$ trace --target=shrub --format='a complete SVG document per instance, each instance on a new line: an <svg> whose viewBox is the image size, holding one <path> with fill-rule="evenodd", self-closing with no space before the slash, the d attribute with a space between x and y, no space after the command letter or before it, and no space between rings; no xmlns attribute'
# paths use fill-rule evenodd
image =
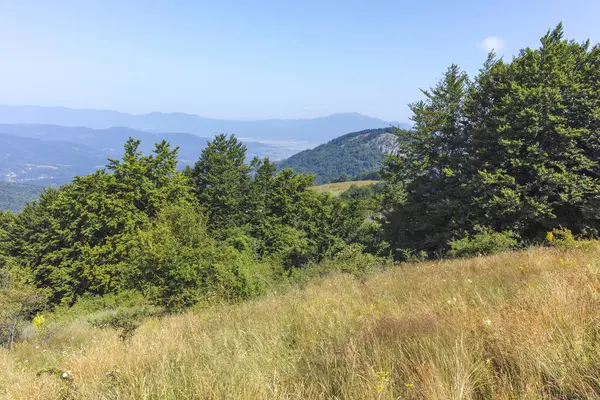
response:
<svg viewBox="0 0 600 400"><path fill-rule="evenodd" d="M4 346L11 347L14 341L18 339L22 322L26 319L31 317L45 306L48 296L47 292L37 288L20 280L16 277L14 272L4 270L0 270L0 346Z"/></svg>
<svg viewBox="0 0 600 400"><path fill-rule="evenodd" d="M580 243L575 238L570 230L562 227L552 229L554 230L547 232L546 237L546 243L551 246L562 248L569 248L578 247Z"/></svg>
<svg viewBox="0 0 600 400"><path fill-rule="evenodd" d="M345 245L331 252L325 260L308 268L304 274L296 274L296 278L300 280L308 278L300 275L306 275L310 276L317 275L324 275L333 272L337 272L348 273L358 277L378 270L386 266L390 261L389 259L364 252L365 246L355 243L349 245Z"/></svg>
<svg viewBox="0 0 600 400"><path fill-rule="evenodd" d="M156 308L142 307L143 308L125 309L120 309L90 320L88 321L91 326L102 329L109 328L120 330L119 337L124 341L129 340L133 335L135 331L141 324L144 318L161 315L162 311Z"/></svg>
<svg viewBox="0 0 600 400"><path fill-rule="evenodd" d="M467 257L471 256L493 254L509 250L515 248L518 243L518 235L511 231L496 232L488 227L475 226L476 233L457 240L453 240L449 242L450 250L449 255L455 257Z"/></svg>
<svg viewBox="0 0 600 400"><path fill-rule="evenodd" d="M215 241L207 232L205 218L192 207L185 205L171 205L159 213L152 227L140 233L140 244L132 261L130 285L144 292L153 304L164 306L169 310L176 311L194 304L202 299L216 296L223 299L232 300L251 297L264 291L264 283L253 273L254 259L249 251L240 251L229 245Z"/></svg>

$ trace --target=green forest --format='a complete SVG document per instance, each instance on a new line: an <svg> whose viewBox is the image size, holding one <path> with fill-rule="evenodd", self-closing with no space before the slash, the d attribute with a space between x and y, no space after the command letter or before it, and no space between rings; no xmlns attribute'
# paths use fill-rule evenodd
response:
<svg viewBox="0 0 600 400"><path fill-rule="evenodd" d="M311 150L306 150L294 155L287 159L277 163L278 169L290 168L297 172L315 174L315 184L353 180L370 179L380 180L379 171L385 158L385 154L396 148L397 138L393 135L394 129L394 128L371 129L347 134L332 140Z"/></svg>
<svg viewBox="0 0 600 400"><path fill-rule="evenodd" d="M281 283L339 270L354 273L385 266L392 260L432 259L491 253L559 238L596 238L600 229L600 47L564 39L562 25L543 36L539 48L524 48L512 60L498 59L492 52L475 77L470 77L456 65L449 66L436 86L423 91L424 99L411 104L414 127L408 130L394 129L400 151L385 158L381 172L382 182L374 187L355 188L338 197L312 191L314 176L278 168L266 158L245 163L247 147L234 136L217 135L199 155L196 164L183 171L176 170L178 150L165 141L156 144L152 154L142 154L135 138L125 143L122 158L108 161L106 168L56 188L46 188L37 201L27 204L20 213L0 212L0 242L1 304L18 304L19 315L30 316L40 309L73 305L85 298L103 296L141 296L151 304L174 312L204 301L236 301L259 296Z"/></svg>

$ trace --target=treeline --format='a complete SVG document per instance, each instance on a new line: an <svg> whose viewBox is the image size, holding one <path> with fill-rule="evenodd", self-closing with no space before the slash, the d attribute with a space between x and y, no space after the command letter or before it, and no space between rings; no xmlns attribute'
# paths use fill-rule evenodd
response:
<svg viewBox="0 0 600 400"><path fill-rule="evenodd" d="M597 237L600 224L600 48L564 39L561 25L544 36L538 49L524 49L509 62L491 55L473 81L455 65L451 66L436 87L423 92L426 99L412 104L414 128L397 131L399 152L386 158L381 174L384 181L372 187L354 188L337 198L311 190L314 177L285 169L280 171L267 159L245 163L246 147L233 136L218 135L202 152L194 167L177 172L177 151L164 142L157 144L152 155L140 154L138 141L128 140L121 160L111 160L107 168L56 189L49 189L19 214L0 213L0 268L4 281L17 281L47 291L53 304L72 304L82 296L133 291L168 309L180 309L204 299L243 299L262 293L273 283L319 267L356 272L389 259L426 258L487 253L552 239L551 231L569 237L569 232L586 237Z"/></svg>
<svg viewBox="0 0 600 400"><path fill-rule="evenodd" d="M268 283L291 274L293 269L320 262L327 257L332 258L353 243L355 252L361 253L361 240L371 245L375 225L365 224L367 209L358 201L346 201L311 190L313 177L286 170L276 173L275 165L267 159L256 159L249 165L245 164L246 146L233 136L218 135L204 150L195 166L182 172L176 171L177 151L164 141L156 145L152 155L143 155L138 149L141 142L131 139L126 143L122 160L110 160L108 167L90 175L76 178L72 182L57 189L48 188L35 203L28 204L20 214L0 213L0 268L49 292L50 302L56 304L72 304L83 295L102 295L127 291L141 292L154 303L174 310L211 297L233 300L251 297L264 292Z"/></svg>
<svg viewBox="0 0 600 400"><path fill-rule="evenodd" d="M455 65L451 66L436 87L424 92L425 100L411 104L415 129L400 131L399 156L388 157L382 174L389 184L398 186L400 191L385 208L386 216L385 235L394 249L422 252L429 256L442 255L451 248L450 242L469 235L483 235L490 232L501 233L522 243L542 242L548 232L561 227L583 236L597 237L600 226L600 47L564 40L562 24L541 38L541 46L536 49L526 48L510 61L498 59L491 53L476 77L472 80Z"/></svg>

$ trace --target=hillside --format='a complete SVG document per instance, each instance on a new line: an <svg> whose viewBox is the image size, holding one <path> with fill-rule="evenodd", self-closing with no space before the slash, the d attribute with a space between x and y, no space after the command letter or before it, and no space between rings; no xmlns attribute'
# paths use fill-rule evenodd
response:
<svg viewBox="0 0 600 400"><path fill-rule="evenodd" d="M84 126L97 129L105 129L117 126L145 131L162 132L185 132L207 137L211 137L219 133L234 134L238 137L284 141L292 140L318 144L352 131L389 126L389 122L356 113L345 113L310 119L281 119L246 121L213 119L182 113L165 113L157 112L141 115L135 115L109 110L85 110L60 107L14 106L0 105L0 123L11 124L49 124L76 127Z"/></svg>
<svg viewBox="0 0 600 400"><path fill-rule="evenodd" d="M369 129L344 135L312 149L303 151L288 158L278 163L279 169L290 168L297 172L316 174L315 183L319 184L330 182L345 176L350 178L360 174L379 170L385 154L394 152L397 138L393 133L393 127L381 129Z"/></svg>
<svg viewBox="0 0 600 400"><path fill-rule="evenodd" d="M0 181L0 211L8 211L19 212L25 205L28 202L36 199L38 195L43 191L42 187L35 185L12 183Z"/></svg>
<svg viewBox="0 0 600 400"><path fill-rule="evenodd" d="M106 164L106 157L99 155L100 151L91 147L75 143L63 141L45 141L37 139L4 134L0 132L0 181L31 183L38 185L63 184L69 181L76 175L85 175L90 173Z"/></svg>
<svg viewBox="0 0 600 400"><path fill-rule="evenodd" d="M137 329L129 341L120 341L118 331L91 327L88 321L101 314L81 314L66 321L63 315L48 324L46 334L36 334L32 327L29 340L16 344L12 351L0 348L0 386L5 397L16 400L61 398L69 392L79 399L117 398L122 399L242 398L247 399L287 398L304 399L472 399L487 398L554 399L598 398L600 374L597 365L600 343L597 339L600 316L597 293L600 288L599 245L595 243L576 250L537 249L470 259L405 264L366 279L356 279L349 275L335 275L312 282L306 289L288 288L251 302L234 305L218 305L160 319L150 318Z"/></svg>

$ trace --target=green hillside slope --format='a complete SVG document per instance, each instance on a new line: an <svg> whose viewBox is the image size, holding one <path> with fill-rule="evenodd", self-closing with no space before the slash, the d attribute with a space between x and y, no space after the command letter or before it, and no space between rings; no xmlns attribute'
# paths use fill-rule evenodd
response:
<svg viewBox="0 0 600 400"><path fill-rule="evenodd" d="M393 127L379 129L371 129L347 134L330 141L313 149L303 151L289 158L278 163L278 169L291 168L297 172L316 174L315 183L320 184L334 181L342 177L352 177L369 172L378 171L384 158L384 154L394 152L397 138L393 133Z"/></svg>

